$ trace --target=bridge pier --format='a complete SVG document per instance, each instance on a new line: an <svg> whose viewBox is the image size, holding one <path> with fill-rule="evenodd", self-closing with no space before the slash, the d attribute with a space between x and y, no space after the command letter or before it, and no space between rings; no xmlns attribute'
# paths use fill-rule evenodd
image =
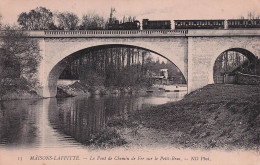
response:
<svg viewBox="0 0 260 165"><path fill-rule="evenodd" d="M38 95L45 98L56 97L57 91L57 86L51 86L53 87L48 86L45 86L37 88L36 92L37 92Z"/></svg>

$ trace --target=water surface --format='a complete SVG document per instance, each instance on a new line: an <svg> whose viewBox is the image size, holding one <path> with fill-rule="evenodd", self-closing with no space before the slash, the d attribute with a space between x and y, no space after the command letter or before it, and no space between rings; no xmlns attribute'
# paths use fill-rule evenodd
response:
<svg viewBox="0 0 260 165"><path fill-rule="evenodd" d="M59 148L70 147L83 148L87 146L83 145L92 137L92 134L104 129L107 122L116 117L127 119L128 113L143 109L152 106L176 101L182 99L186 92L158 92L154 93L148 93L144 95L117 95L98 97L82 97L60 98L53 98L38 100L22 100L4 101L0 102L0 148L12 149L23 148Z"/></svg>

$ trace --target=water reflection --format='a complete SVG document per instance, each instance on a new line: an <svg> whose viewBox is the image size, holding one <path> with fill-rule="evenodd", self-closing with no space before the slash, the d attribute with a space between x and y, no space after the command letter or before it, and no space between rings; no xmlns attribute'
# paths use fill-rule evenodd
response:
<svg viewBox="0 0 260 165"><path fill-rule="evenodd" d="M38 108L41 101L29 100L25 100L23 101L16 101L0 102L0 131L1 129L0 136L0 143L3 144L8 144L12 147L13 146L21 146L25 145L28 146L32 145L37 144L39 139L37 138L38 132L39 134L37 127L38 118L37 114L39 109Z"/></svg>
<svg viewBox="0 0 260 165"><path fill-rule="evenodd" d="M145 108L156 104L160 104L180 100L185 94L185 92L181 93L167 92L161 92L157 93L151 93L141 96L134 96L130 95L126 96L116 96L94 97L86 98L82 97L66 98L58 99L54 98L39 100L28 100L6 101L0 102L0 148L47 148L51 147L55 148L62 147L83 147L83 144L90 139L93 133L105 128L106 123L112 118L117 117L127 119L127 113Z"/></svg>

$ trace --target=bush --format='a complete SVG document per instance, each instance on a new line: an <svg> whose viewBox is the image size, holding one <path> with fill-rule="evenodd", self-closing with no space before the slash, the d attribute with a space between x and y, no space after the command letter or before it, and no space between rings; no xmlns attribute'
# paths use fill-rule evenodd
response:
<svg viewBox="0 0 260 165"><path fill-rule="evenodd" d="M121 137L116 129L108 128L103 130L102 130L98 133L92 135L92 137L88 142L87 140L86 144L91 144L102 147L107 148L111 147L120 146L126 144L127 142Z"/></svg>

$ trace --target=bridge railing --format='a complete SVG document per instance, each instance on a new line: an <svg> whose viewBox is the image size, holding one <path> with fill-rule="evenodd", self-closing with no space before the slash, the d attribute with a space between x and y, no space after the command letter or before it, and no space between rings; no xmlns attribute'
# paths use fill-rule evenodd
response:
<svg viewBox="0 0 260 165"><path fill-rule="evenodd" d="M57 36L64 37L70 37L74 36L81 37L89 37L87 36L102 37L107 36L111 37L116 36L114 37L123 36L161 36L163 35L168 36L166 35L175 36L185 36L188 32L188 30L72 30L68 31L60 30L47 30L49 31L44 31L45 36L50 37L54 36L57 37Z"/></svg>

